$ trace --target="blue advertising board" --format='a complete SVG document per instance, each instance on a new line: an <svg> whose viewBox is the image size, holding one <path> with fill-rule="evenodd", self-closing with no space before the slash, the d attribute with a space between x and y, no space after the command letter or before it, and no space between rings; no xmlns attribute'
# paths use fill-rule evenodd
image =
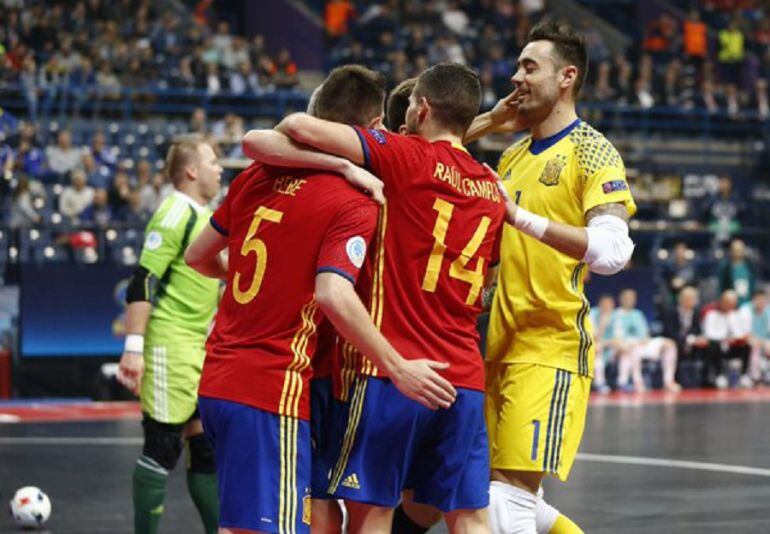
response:
<svg viewBox="0 0 770 534"><path fill-rule="evenodd" d="M49 264L41 266L25 265L21 273L20 310L20 353L24 357L91 356L119 355L122 351L124 328L123 318L125 309L124 300L127 281L132 269L109 264L84 265L62 264Z"/></svg>

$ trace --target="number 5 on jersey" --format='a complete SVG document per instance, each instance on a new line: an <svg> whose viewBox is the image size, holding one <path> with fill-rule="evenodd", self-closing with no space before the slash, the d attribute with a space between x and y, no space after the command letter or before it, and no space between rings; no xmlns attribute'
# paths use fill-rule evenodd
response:
<svg viewBox="0 0 770 534"><path fill-rule="evenodd" d="M478 250L491 222L489 217L483 216L472 237L458 257L450 264L449 276L465 281L472 286L466 299L466 304L470 306L477 300L484 283L484 258L478 257L475 270L470 270L465 267ZM422 289L428 292L435 292L447 247L445 241L449 226L455 206L451 203L437 197L432 208L438 212L433 231L435 241L422 283Z"/></svg>
<svg viewBox="0 0 770 534"><path fill-rule="evenodd" d="M263 220L278 224L282 219L284 213L261 206L256 211L240 250L241 255L245 257L251 253L255 253L255 268L251 283L246 291L241 290L241 272L235 272L232 287L234 299L241 304L246 304L255 298L259 291L265 274L267 259L267 249L264 242L256 236L259 227Z"/></svg>

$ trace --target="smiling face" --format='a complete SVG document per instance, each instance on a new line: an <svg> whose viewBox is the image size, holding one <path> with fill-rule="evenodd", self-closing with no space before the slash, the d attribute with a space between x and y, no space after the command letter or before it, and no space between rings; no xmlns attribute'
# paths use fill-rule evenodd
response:
<svg viewBox="0 0 770 534"><path fill-rule="evenodd" d="M543 121L551 112L564 91L564 77L567 69L575 69L574 67L566 66L558 67L555 58L554 44L548 41L541 40L531 42L525 46L518 59L518 68L511 80L519 92L518 101L518 112L520 119L527 127ZM571 83L567 90L571 92Z"/></svg>

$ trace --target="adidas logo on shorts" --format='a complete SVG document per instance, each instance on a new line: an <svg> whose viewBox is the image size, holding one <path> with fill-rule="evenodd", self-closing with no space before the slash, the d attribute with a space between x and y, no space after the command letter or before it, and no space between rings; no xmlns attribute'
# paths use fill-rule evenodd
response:
<svg viewBox="0 0 770 534"><path fill-rule="evenodd" d="M342 481L341 485L353 489L360 489L359 481L357 475L354 473L347 477Z"/></svg>

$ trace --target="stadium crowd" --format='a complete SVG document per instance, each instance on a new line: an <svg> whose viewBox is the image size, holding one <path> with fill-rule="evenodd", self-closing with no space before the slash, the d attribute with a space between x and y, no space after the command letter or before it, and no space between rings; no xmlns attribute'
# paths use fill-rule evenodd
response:
<svg viewBox="0 0 770 534"><path fill-rule="evenodd" d="M258 96L277 89L293 89L298 85L297 68L288 50L268 51L263 35L256 35L250 40L232 33L227 22L221 21L213 28L169 10L160 11L157 4L146 0L124 0L113 2L91 0L71 3L59 2L5 2L0 30L0 85L21 93L26 101L30 119L49 118L55 106L61 116L67 113L77 116L84 103L92 99L99 102L121 99L122 91L130 91L133 99L140 101L150 99L157 90L202 91L210 95Z"/></svg>
<svg viewBox="0 0 770 534"><path fill-rule="evenodd" d="M654 19L625 53L611 49L596 26L587 18L577 25L586 37L592 63L583 97L587 101L624 104L641 108L663 107L679 110L705 109L709 114L722 113L731 118L767 118L770 113L767 82L770 77L770 16L761 9L758 2L699 2L687 16L677 19L665 13ZM331 66L352 62L363 63L386 74L392 86L419 73L428 65L447 60L467 63L479 70L484 88L484 106L491 107L498 98L510 91L510 74L530 28L545 14L545 0L483 0L408 2L355 2L348 0L331 0L326 7L326 28L331 47ZM626 28L633 37L636 28Z"/></svg>

